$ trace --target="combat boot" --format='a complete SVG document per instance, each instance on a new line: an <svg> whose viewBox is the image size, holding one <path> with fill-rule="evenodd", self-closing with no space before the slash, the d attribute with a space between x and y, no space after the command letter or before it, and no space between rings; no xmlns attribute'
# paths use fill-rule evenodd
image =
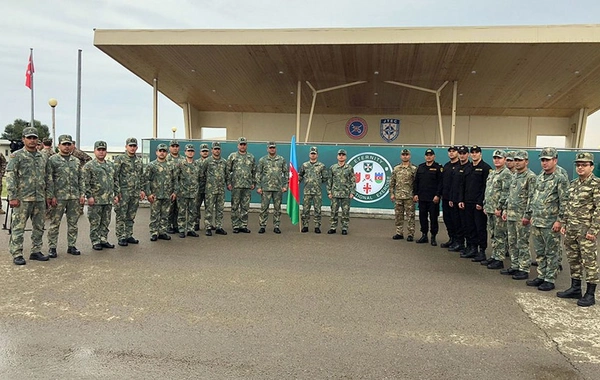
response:
<svg viewBox="0 0 600 380"><path fill-rule="evenodd" d="M454 244L454 240L456 240L452 237L450 237L448 241L439 245L441 246L439 247L444 248L449 248Z"/></svg>
<svg viewBox="0 0 600 380"><path fill-rule="evenodd" d="M486 257L485 250L481 249L471 261L474 262L479 262L486 261Z"/></svg>
<svg viewBox="0 0 600 380"><path fill-rule="evenodd" d="M595 298L596 284L588 283L587 282L587 287L585 295L577 301L577 305L583 307L587 307L591 306L595 304Z"/></svg>
<svg viewBox="0 0 600 380"><path fill-rule="evenodd" d="M463 258L474 258L477 254L477 248L474 246L468 246L463 253L460 254L460 257Z"/></svg>
<svg viewBox="0 0 600 380"><path fill-rule="evenodd" d="M449 246L448 251L455 252L459 252L464 250L465 248L463 241L455 240L454 244L450 247Z"/></svg>
<svg viewBox="0 0 600 380"><path fill-rule="evenodd" d="M557 297L562 298L582 299L581 280L579 279L573 279L572 277L571 282L571 287L565 291L557 292Z"/></svg>
<svg viewBox="0 0 600 380"><path fill-rule="evenodd" d="M437 246L436 235L431 234L433 235L431 235L430 244L433 246Z"/></svg>
<svg viewBox="0 0 600 380"><path fill-rule="evenodd" d="M427 234L422 234L421 238L419 238L416 242L417 244L421 244L429 242L428 241L428 239Z"/></svg>
<svg viewBox="0 0 600 380"><path fill-rule="evenodd" d="M504 268L504 264L503 261L495 260L494 261L488 264L487 267L489 269L497 270L498 269L502 269Z"/></svg>

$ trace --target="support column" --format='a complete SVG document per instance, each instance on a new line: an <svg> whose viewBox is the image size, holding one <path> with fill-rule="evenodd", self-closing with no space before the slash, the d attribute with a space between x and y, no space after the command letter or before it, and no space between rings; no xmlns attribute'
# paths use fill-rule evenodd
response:
<svg viewBox="0 0 600 380"><path fill-rule="evenodd" d="M158 132L158 78L154 78L153 83L153 138L157 138Z"/></svg>
<svg viewBox="0 0 600 380"><path fill-rule="evenodd" d="M296 140L298 140L300 131L300 127L301 107L301 81L298 81L297 84L297 93L296 91L297 96L296 117Z"/></svg>
<svg viewBox="0 0 600 380"><path fill-rule="evenodd" d="M450 145L455 145L455 140L456 120L457 98L457 90L458 82L454 80L453 85L453 92L452 109L451 134L450 141Z"/></svg>

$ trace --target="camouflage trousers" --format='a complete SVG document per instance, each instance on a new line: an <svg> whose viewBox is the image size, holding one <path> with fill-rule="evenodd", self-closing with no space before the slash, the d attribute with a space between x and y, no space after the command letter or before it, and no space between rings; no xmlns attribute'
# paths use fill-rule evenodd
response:
<svg viewBox="0 0 600 380"><path fill-rule="evenodd" d="M222 228L223 215L224 207L224 193L219 193L217 194L206 194L205 201L205 221L204 223L205 229L209 229L211 227Z"/></svg>
<svg viewBox="0 0 600 380"><path fill-rule="evenodd" d="M179 198L177 203L178 205L178 231L185 233L189 232L194 231L194 224L196 220L196 214L198 209L196 206L196 198Z"/></svg>
<svg viewBox="0 0 600 380"><path fill-rule="evenodd" d="M119 240L126 239L133 236L133 230L134 222L139 206L139 197L135 196L123 196L115 206L116 222L116 235Z"/></svg>
<svg viewBox="0 0 600 380"><path fill-rule="evenodd" d="M90 237L92 245L107 242L107 239L109 231L109 226L111 218L112 204L96 205L90 206L88 204L88 217L90 225Z"/></svg>
<svg viewBox="0 0 600 380"><path fill-rule="evenodd" d="M170 205L168 211L168 228L172 228L176 230L177 230L178 220L178 209L177 200L170 202Z"/></svg>
<svg viewBox="0 0 600 380"><path fill-rule="evenodd" d="M529 272L531 264L531 255L529 249L530 225L523 226L520 220L518 221L507 221L508 239L509 249L511 264L511 268L526 272Z"/></svg>
<svg viewBox="0 0 600 380"><path fill-rule="evenodd" d="M43 237L45 204L44 200L28 202L21 202L19 207L12 208L12 213L11 232L9 244L9 251L13 257L23 256L23 252L24 230L28 219L32 219L32 233L31 238L32 242L31 253L40 252L43 244L42 237Z"/></svg>
<svg viewBox="0 0 600 380"><path fill-rule="evenodd" d="M199 226L201 219L201 213L202 205L204 205L206 209L206 194L204 193L198 193L198 195L196 199L196 206L197 208L195 216L195 224Z"/></svg>
<svg viewBox="0 0 600 380"><path fill-rule="evenodd" d="M553 232L551 228L544 228L532 226L531 229L531 235L534 251L536 255L536 260L538 264L537 271L537 277L548 282L554 283L559 271L559 257L561 254L561 245L560 232Z"/></svg>
<svg viewBox="0 0 600 380"><path fill-rule="evenodd" d="M599 284L597 257L597 245L596 241L592 241L585 238L587 227L583 229L567 229L564 240L566 253L570 268L570 274L573 279L585 280L586 283Z"/></svg>
<svg viewBox="0 0 600 380"><path fill-rule="evenodd" d="M169 221L169 212L170 208L173 203L169 198L164 199L156 199L151 205L151 212L149 226L150 235L166 234L167 230Z"/></svg>
<svg viewBox="0 0 600 380"><path fill-rule="evenodd" d="M351 198L335 198L335 197L331 199L331 218L330 229L336 229L338 225L338 218L339 210L341 207L341 226L342 230L348 230L350 211Z"/></svg>
<svg viewBox="0 0 600 380"><path fill-rule="evenodd" d="M507 222L503 221L501 217L498 217L493 214L487 214L488 221L487 226L488 230L488 234L490 239L492 250L491 258L499 261L503 261L507 252L508 235L507 228Z"/></svg>
<svg viewBox="0 0 600 380"><path fill-rule="evenodd" d="M404 227L406 224L407 228L407 232L409 236L414 236L415 232L415 204L412 198L407 199L396 199L394 208L395 214L395 220L396 234L403 235Z"/></svg>
<svg viewBox="0 0 600 380"><path fill-rule="evenodd" d="M232 228L246 228L248 225L248 215L250 204L251 195L252 189L247 189L233 188L231 196L231 212Z"/></svg>
<svg viewBox="0 0 600 380"><path fill-rule="evenodd" d="M315 228L320 228L321 224L322 194L304 194L303 199L303 208L301 216L302 222L302 227L308 227L309 222L310 218L310 210L311 206L314 207L314 220Z"/></svg>
<svg viewBox="0 0 600 380"><path fill-rule="evenodd" d="M67 225L67 246L75 246L77 239L78 231L78 227L77 223L80 215L79 212L79 205L80 207L79 199L72 199L70 200L58 200L57 205L50 209L54 211L51 216L49 229L47 234L48 238L48 244L49 248L56 248L59 234L59 229L63 215L66 215Z"/></svg>
<svg viewBox="0 0 600 380"><path fill-rule="evenodd" d="M274 209L273 216L273 224L275 228L280 226L281 213L282 191L263 191L261 197L261 208L259 216L259 223L261 227L265 227L267 223L269 206L272 200Z"/></svg>

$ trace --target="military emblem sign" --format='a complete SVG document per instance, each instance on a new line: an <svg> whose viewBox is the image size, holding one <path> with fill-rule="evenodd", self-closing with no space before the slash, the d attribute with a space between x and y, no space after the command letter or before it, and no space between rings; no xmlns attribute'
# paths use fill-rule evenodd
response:
<svg viewBox="0 0 600 380"><path fill-rule="evenodd" d="M353 168L355 175L356 189L355 200L362 203L374 203L387 196L389 192L389 183L388 179L392 172L392 168L390 164L385 158L378 154L370 152L362 153L352 157L348 162Z"/></svg>
<svg viewBox="0 0 600 380"><path fill-rule="evenodd" d="M399 136L400 128L400 119L381 119L380 126L380 134L383 140L389 143L395 140Z"/></svg>
<svg viewBox="0 0 600 380"><path fill-rule="evenodd" d="M346 134L352 139L358 140L363 138L367 134L368 128L367 122L363 119L359 117L353 117L347 121L346 126Z"/></svg>

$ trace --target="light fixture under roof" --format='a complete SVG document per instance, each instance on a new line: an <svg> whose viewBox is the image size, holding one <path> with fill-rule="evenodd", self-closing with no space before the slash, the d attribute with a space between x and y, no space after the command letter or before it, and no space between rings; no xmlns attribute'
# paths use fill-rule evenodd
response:
<svg viewBox="0 0 600 380"><path fill-rule="evenodd" d="M191 72L194 73L197 71L195 69L191 69Z"/></svg>
<svg viewBox="0 0 600 380"><path fill-rule="evenodd" d="M374 96L378 96L379 95L377 91L376 93L375 91Z"/></svg>
<svg viewBox="0 0 600 380"><path fill-rule="evenodd" d="M471 73L471 74L475 74L478 72L476 70L472 70Z"/></svg>
<svg viewBox="0 0 600 380"><path fill-rule="evenodd" d="M279 73L280 74L284 74L284 71L280 70Z"/></svg>
<svg viewBox="0 0 600 380"><path fill-rule="evenodd" d="M215 93L216 93L216 89L213 89L212 92Z"/></svg>
<svg viewBox="0 0 600 380"><path fill-rule="evenodd" d="M375 75L379 75L379 71L375 71L374 74Z"/></svg>
<svg viewBox="0 0 600 380"><path fill-rule="evenodd" d="M580 74L580 71L579 70L575 70L574 73L576 75Z"/></svg>

